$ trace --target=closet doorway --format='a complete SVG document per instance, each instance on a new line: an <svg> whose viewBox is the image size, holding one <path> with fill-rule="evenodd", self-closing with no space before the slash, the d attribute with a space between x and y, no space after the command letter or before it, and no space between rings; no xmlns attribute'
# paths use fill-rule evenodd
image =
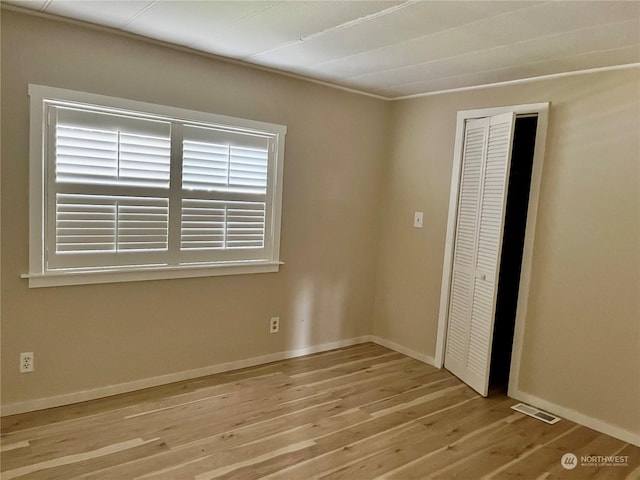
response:
<svg viewBox="0 0 640 480"><path fill-rule="evenodd" d="M549 103L543 103L458 112L458 116L440 306L435 362L438 367L445 367L485 397L491 385L509 385L509 391L516 389L530 278L535 223L547 127Z"/></svg>

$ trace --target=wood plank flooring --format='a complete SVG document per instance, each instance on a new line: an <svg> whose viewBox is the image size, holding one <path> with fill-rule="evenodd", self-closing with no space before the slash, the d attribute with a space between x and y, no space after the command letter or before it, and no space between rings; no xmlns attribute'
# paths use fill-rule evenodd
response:
<svg viewBox="0 0 640 480"><path fill-rule="evenodd" d="M2 418L1 479L15 479L171 479L248 479L289 480L334 479L367 480L377 478L393 480L422 479L640 479L640 449L566 420L551 426L509 409L517 402L497 392L485 400L446 371L437 369L377 345L368 343L351 347L55 409ZM628 456L627 466L580 466L581 455ZM563 454L570 452L578 456L577 468L566 471L559 462Z"/></svg>

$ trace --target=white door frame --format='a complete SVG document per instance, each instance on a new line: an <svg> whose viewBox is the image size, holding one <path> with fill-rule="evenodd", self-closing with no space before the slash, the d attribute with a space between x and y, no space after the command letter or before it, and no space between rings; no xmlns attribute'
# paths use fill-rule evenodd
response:
<svg viewBox="0 0 640 480"><path fill-rule="evenodd" d="M550 102L460 111L457 115L457 120L448 217L438 324L434 362L438 368L443 368L444 360L453 257L462 161L464 130L466 120L492 116L510 112L514 112L516 116L537 115L538 120L537 125L527 219L518 298L508 391L509 395L517 391L530 282L537 211L548 125Z"/></svg>

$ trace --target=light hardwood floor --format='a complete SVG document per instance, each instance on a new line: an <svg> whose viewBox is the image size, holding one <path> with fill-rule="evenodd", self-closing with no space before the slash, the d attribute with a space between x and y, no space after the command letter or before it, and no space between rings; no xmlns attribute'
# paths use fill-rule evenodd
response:
<svg viewBox="0 0 640 480"><path fill-rule="evenodd" d="M509 409L517 402L497 392L485 400L445 370L439 370L372 343L360 345L89 402L2 418L2 479L194 479L312 479L321 478L363 480L382 478L397 480L414 479L557 479L640 479L640 449L566 420L551 426ZM582 455L609 455L628 456L628 466L581 466L565 471L559 460L567 451L576 454L579 463Z"/></svg>

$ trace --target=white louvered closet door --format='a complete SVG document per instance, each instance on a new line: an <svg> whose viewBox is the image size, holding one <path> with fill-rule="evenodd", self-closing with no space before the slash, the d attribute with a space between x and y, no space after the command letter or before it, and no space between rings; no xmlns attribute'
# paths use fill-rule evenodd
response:
<svg viewBox="0 0 640 480"><path fill-rule="evenodd" d="M515 118L513 112L493 117L467 121L465 129L463 154L450 293L445 361L445 367L485 397L488 392L489 373L504 219Z"/></svg>

